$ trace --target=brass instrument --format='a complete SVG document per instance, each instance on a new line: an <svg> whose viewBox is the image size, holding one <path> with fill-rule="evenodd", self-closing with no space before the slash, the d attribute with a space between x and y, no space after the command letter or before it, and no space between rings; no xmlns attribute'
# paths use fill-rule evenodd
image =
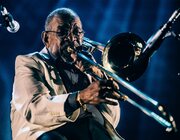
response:
<svg viewBox="0 0 180 140"><path fill-rule="evenodd" d="M98 50L102 52L102 60L103 66L95 62L90 59L80 51L77 52L78 57L92 65L98 68L108 76L112 78L117 82L147 102L153 105L161 114L161 116L152 111L136 102L120 91L115 91L120 95L116 98L123 99L139 109L147 115L151 117L159 123L166 128L166 131L177 131L175 122L173 118L170 114L166 112L165 108L161 105L155 100L145 94L141 91L132 86L129 82L133 81L139 78L144 72L147 67L149 60L151 56L160 46L162 42L169 34L173 35L175 33L172 31L170 31L172 25L178 18L180 14L180 9L177 9L172 15L169 19L167 23L166 23L146 42L141 39L138 35L131 33L121 33L116 35L111 39L110 39L106 45L91 40L85 37L82 45L84 49L88 52L92 54L94 51ZM97 75L96 78L100 79Z"/></svg>

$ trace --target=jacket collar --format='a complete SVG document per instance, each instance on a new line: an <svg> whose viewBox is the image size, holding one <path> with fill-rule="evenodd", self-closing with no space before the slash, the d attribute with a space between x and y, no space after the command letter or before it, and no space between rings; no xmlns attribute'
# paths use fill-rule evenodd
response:
<svg viewBox="0 0 180 140"><path fill-rule="evenodd" d="M43 59L47 62L54 63L55 61L55 60L51 55L47 48L45 46L39 53Z"/></svg>

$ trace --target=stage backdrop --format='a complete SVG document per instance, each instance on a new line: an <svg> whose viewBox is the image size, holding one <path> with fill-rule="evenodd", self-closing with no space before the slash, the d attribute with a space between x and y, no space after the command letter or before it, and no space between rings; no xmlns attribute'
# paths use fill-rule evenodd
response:
<svg viewBox="0 0 180 140"><path fill-rule="evenodd" d="M0 27L0 140L11 140L10 113L10 104L14 73L14 67L15 59L18 54L25 54L36 51L40 51L43 47L43 44L41 40L41 33L44 29L44 22L49 12L59 7L66 7L71 8L78 13L81 18L85 32L85 36L89 38L102 43L106 43L111 38L118 33L127 32L132 32L137 34L143 38L146 41L166 22L174 11L180 7L180 0L93 0L35 0L1 0L1 4L6 7L9 12L14 16L14 19L18 21L20 25L20 30L16 33L10 33L4 28ZM148 68L141 78L136 81L131 83L133 85L167 107L176 120L177 126L180 129L180 67L180 42L172 37L168 37L161 45L157 52L153 55L149 64ZM121 118L117 130L122 136L128 140L160 140L158 139L167 140L173 140L178 139L178 135L173 133L166 133L165 128L131 105L126 102L121 102ZM180 22L176 22L172 28L175 32L180 33ZM120 86L123 92L126 92L130 97L134 97L134 94L130 93ZM98 62L100 62L101 55L97 54L95 56ZM141 102L145 105L147 104L139 100Z"/></svg>

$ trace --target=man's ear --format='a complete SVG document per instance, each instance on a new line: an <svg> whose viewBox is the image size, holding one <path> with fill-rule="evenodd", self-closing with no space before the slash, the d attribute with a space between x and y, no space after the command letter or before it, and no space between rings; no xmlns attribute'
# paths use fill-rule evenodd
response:
<svg viewBox="0 0 180 140"><path fill-rule="evenodd" d="M43 40L44 45L47 45L48 41L48 36L47 32L43 31L41 34L42 42Z"/></svg>

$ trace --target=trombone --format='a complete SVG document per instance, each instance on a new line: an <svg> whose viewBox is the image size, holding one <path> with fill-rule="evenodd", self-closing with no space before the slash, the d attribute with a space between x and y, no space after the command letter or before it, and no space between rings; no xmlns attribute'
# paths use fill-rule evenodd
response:
<svg viewBox="0 0 180 140"><path fill-rule="evenodd" d="M178 18L180 14L180 9L177 9L172 15L169 19L167 23L166 23L146 42L142 40L139 36L133 33L127 32L129 33L121 33L116 35L111 39L110 39L106 45L89 39L85 37L84 38L82 46L82 49L85 49L88 53L92 54L95 50L101 51L102 55L102 60L103 66L93 61L88 57L80 51L77 52L78 57L91 65L96 67L102 71L106 75L112 78L119 84L123 86L138 96L145 101L153 105L159 112L161 116L152 111L136 102L123 93L118 90L116 91L118 94L117 99L122 100L122 99L126 101L139 109L147 115L152 118L166 128L166 131L169 132L173 130L175 132L177 131L176 124L172 116L166 111L164 107L155 100L150 97L131 85L129 82L133 81L139 78L144 72L147 67L149 59L154 52L159 48L162 42L167 36L171 35L175 35L180 36L171 31L170 30L172 25ZM99 79L101 78L96 75L92 75Z"/></svg>

